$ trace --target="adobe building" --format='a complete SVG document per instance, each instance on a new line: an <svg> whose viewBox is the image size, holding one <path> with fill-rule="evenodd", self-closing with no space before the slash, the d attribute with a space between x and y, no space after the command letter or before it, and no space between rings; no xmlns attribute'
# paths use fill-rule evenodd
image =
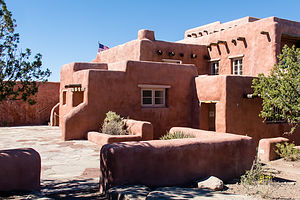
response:
<svg viewBox="0 0 300 200"><path fill-rule="evenodd" d="M258 115L261 109L262 99L252 97L251 81L260 73L268 74L275 64L284 44L300 46L300 23L272 17L261 19L250 17L246 17L231 22L223 23L217 22L192 29L186 31L184 39L177 42L168 42L155 40L154 32L147 30L139 30L137 39L98 53L96 59L89 63L71 63L63 66L61 70L60 95L60 123L64 140L87 138L87 131L98 131L103 122L106 112L113 111L124 117L128 116L132 119L148 121L153 124L155 140L165 134L170 128L175 126L195 128L220 132L234 133L253 137L257 143L259 139L280 136L290 127L285 123L264 122ZM300 144L299 128L291 138L295 143Z"/></svg>

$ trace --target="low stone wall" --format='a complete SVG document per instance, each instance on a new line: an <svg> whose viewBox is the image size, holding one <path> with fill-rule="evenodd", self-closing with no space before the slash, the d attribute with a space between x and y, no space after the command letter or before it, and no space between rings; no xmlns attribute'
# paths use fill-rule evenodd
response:
<svg viewBox="0 0 300 200"><path fill-rule="evenodd" d="M50 118L51 109L59 102L59 88L60 82L47 82L45 83L39 83L40 85L38 89L38 93L34 97L37 103L33 105L30 105L22 100L10 101L9 100L0 102L0 126L9 126L32 125L45 125L49 122Z"/></svg>
<svg viewBox="0 0 300 200"><path fill-rule="evenodd" d="M152 140L153 138L153 127L151 123L150 122L140 121L130 119L126 119L125 122L129 135L110 135L97 132L93 131L92 132L88 132L87 136L88 140L97 144L102 145L114 143L119 142L133 141Z"/></svg>
<svg viewBox="0 0 300 200"><path fill-rule="evenodd" d="M137 142L128 142L108 144L103 146L100 153L100 191L103 192L112 187L122 185L140 184L152 187L167 186L172 186L186 184L212 175L218 177L224 181L228 181L241 176L246 170L250 168L255 157L256 151L256 145L252 138L238 135L197 130L193 129L188 129L190 133L193 130L199 135L195 138L168 140L157 140ZM211 137L206 136L211 133ZM203 138L200 137L203 133Z"/></svg>
<svg viewBox="0 0 300 200"><path fill-rule="evenodd" d="M29 148L27 149L20 149L0 150L0 191L31 191L40 189L40 183L41 161L40 154L33 149Z"/></svg>
<svg viewBox="0 0 300 200"><path fill-rule="evenodd" d="M282 137L279 137L275 138L266 138L262 139L259 141L258 150L257 156L260 161L265 163L279 158L279 155L275 153L276 145L277 143L281 143L288 142L289 140L289 139Z"/></svg>

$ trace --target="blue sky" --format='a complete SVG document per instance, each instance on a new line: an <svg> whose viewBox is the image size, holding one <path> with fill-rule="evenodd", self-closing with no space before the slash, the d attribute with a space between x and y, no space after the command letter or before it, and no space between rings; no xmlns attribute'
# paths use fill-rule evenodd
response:
<svg viewBox="0 0 300 200"><path fill-rule="evenodd" d="M225 22L247 16L262 18L274 16L296 21L300 21L300 0L271 0L267 1L263 0L240 1L230 0L212 0L208 1L194 0L183 1L175 0L170 1L164 0L141 1L135 0L34 0L6 0L7 5L18 25L16 30L20 35L21 42L20 49L30 48L34 54L39 53L43 54L43 67L48 68L53 72L48 81L60 81L60 69L62 65L72 62L88 62L94 59L96 55L99 41L107 46L111 47L136 39L138 30L143 29L155 30L155 35L158 40L174 41L181 40L184 36L185 30L217 21Z"/></svg>

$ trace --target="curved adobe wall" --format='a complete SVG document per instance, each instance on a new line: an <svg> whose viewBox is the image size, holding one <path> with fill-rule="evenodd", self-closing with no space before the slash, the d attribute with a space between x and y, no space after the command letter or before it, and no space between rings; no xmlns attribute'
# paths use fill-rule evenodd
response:
<svg viewBox="0 0 300 200"><path fill-rule="evenodd" d="M223 133L217 134L205 131L191 129L187 131L195 131L200 136L196 138L168 140L157 140L137 142L130 142L116 143L103 146L100 153L100 191L104 192L108 189L114 186L132 184L141 184L153 187L182 185L214 175L226 182L238 177L251 167L256 154L256 147L254 141L249 137ZM211 133L212 137L206 137L207 133Z"/></svg>
<svg viewBox="0 0 300 200"><path fill-rule="evenodd" d="M18 149L0 150L0 164L1 162L0 169L0 191L31 191L40 189L40 183L41 161L40 154L33 149L29 148L22 149Z"/></svg>

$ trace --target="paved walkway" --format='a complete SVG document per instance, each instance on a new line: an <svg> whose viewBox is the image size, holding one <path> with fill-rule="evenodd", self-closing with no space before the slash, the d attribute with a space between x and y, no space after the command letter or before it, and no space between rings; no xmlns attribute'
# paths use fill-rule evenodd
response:
<svg viewBox="0 0 300 200"><path fill-rule="evenodd" d="M40 153L42 169L41 176L41 192L23 194L17 193L1 194L0 199L88 199L106 199L98 193L99 185L99 164L100 166L99 156L100 146L85 140L61 141L61 132L58 127L38 126L27 126L25 127L0 127L0 149L32 148ZM122 192L118 191L118 196L122 196L129 199L139 199L131 197L137 196L141 199L219 199L250 199L247 197L238 195L226 194L219 192L203 192L196 189L180 188L162 188L151 192L148 196L136 189L129 188Z"/></svg>
<svg viewBox="0 0 300 200"><path fill-rule="evenodd" d="M33 148L40 154L42 167L41 176L41 192L27 196L25 198L32 199L43 197L47 197L51 199L57 199L65 197L72 198L88 198L99 196L98 190L99 170L100 161L99 160L99 156L100 146L85 140L61 141L61 131L58 127L40 126L24 126L22 127L0 127L0 149L29 148ZM6 198L18 199L18 195Z"/></svg>

